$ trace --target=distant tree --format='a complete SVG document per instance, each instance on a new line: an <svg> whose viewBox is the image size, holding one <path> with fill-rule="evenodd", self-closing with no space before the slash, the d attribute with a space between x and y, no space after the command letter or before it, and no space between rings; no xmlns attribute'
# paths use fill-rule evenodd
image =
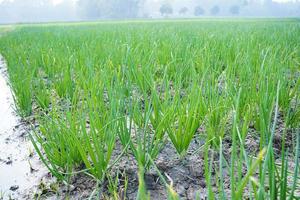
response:
<svg viewBox="0 0 300 200"><path fill-rule="evenodd" d="M180 16L181 15L185 15L188 11L188 8L186 7L182 7L179 11Z"/></svg>
<svg viewBox="0 0 300 200"><path fill-rule="evenodd" d="M150 13L142 13L142 18L148 19L146 18L150 18L152 17L148 14Z"/></svg>
<svg viewBox="0 0 300 200"><path fill-rule="evenodd" d="M79 12L82 17L88 19L95 19L100 18L105 15L104 7L105 3L104 2L98 2L100 1L94 0L79 0L77 3ZM102 4L102 6L101 8L100 3Z"/></svg>
<svg viewBox="0 0 300 200"><path fill-rule="evenodd" d="M238 15L240 12L240 7L236 5L232 5L234 6L231 6L229 10L231 14L236 15Z"/></svg>
<svg viewBox="0 0 300 200"><path fill-rule="evenodd" d="M205 10L200 6L196 6L194 10L194 15L196 16L200 16L204 14L205 12Z"/></svg>
<svg viewBox="0 0 300 200"><path fill-rule="evenodd" d="M219 6L217 5L213 6L210 10L210 13L213 15L215 15L219 14L220 10Z"/></svg>
<svg viewBox="0 0 300 200"><path fill-rule="evenodd" d="M241 4L243 5L241 6L248 6L249 2L246 0L242 0Z"/></svg>
<svg viewBox="0 0 300 200"><path fill-rule="evenodd" d="M81 14L86 18L90 19L97 18L134 18L138 16L140 8L142 3L144 3L144 0L78 0L78 9L81 10Z"/></svg>
<svg viewBox="0 0 300 200"><path fill-rule="evenodd" d="M138 16L140 5L140 0L111 0L111 7L110 5L111 11L111 17L114 18L135 18Z"/></svg>
<svg viewBox="0 0 300 200"><path fill-rule="evenodd" d="M167 16L173 13L173 9L171 4L167 3L166 3L162 5L161 4L160 11L161 15L163 16Z"/></svg>

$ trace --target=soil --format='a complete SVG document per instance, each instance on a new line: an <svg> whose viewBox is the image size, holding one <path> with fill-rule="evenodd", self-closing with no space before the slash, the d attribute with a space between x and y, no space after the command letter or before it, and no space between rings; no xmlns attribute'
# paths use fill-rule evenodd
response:
<svg viewBox="0 0 300 200"><path fill-rule="evenodd" d="M4 62L0 56L0 130L0 199L23 199L27 195L33 192L36 185L39 184L41 178L48 174L47 170L34 152L34 149L27 137L30 131L29 126L18 117L14 111L13 102L13 98L9 87L7 84L6 70Z"/></svg>
<svg viewBox="0 0 300 200"><path fill-rule="evenodd" d="M0 199L32 199L36 198L43 199L85 199L90 197L96 189L102 191L95 194L98 194L91 199L108 199L111 195L109 192L109 182L107 178L101 185L88 175L84 174L78 174L72 177L68 185L57 181L49 173L37 156L27 136L30 132L29 126L18 118L13 110L13 99L9 88L6 83L7 79L5 76L5 64L1 60L0 65L1 72L0 77L0 147ZM204 144L204 138L201 138L205 129L201 127L190 145L189 151L184 159L179 159L175 150L170 141L164 147L155 162L157 167L166 179L168 183L173 185L173 187L181 199L195 199L196 195L202 199L206 199L207 189L204 172L204 155L201 148ZM113 167L110 173L113 180L117 180L117 190L119 199L136 199L138 188L138 173L137 164L133 156L128 153ZM145 175L145 181L147 189L150 193L151 198L156 200L167 199L167 189L160 179L155 169L151 168ZM249 155L257 155L259 148L259 133L251 126L246 141L246 148ZM213 190L218 191L218 187L215 175L218 176L218 164L219 166L218 150L211 150L210 155L214 154L212 170L212 184ZM283 121L279 115L279 124L277 128L274 143L275 155L280 155L281 143L281 139L284 129ZM225 138L223 142L224 158L230 163L231 141ZM224 181L225 191L230 199L230 178L224 167ZM296 130L287 130L287 146L293 145ZM117 142L115 151L112 157L112 162L123 152L121 144ZM294 168L295 164L291 156L290 161L291 171ZM281 162L279 156L276 161ZM126 180L128 180L127 190L126 188Z"/></svg>
<svg viewBox="0 0 300 200"><path fill-rule="evenodd" d="M189 151L184 159L179 159L174 148L170 141L165 145L155 162L161 174L163 174L168 183L173 185L173 187L181 199L191 200L197 197L201 199L207 199L207 187L205 182L204 165L204 158L202 148L204 144L204 140L199 133L193 140L190 146ZM69 191L64 184L60 186L56 194L52 193L46 193L41 196L45 199L63 199L67 198L74 199L85 199L90 198L94 190L98 188L102 191L92 198L95 199L110 199L111 195L109 192L109 182L107 179L100 185L87 175L80 174L73 177L70 182L71 186ZM116 164L110 172L113 180L117 180L118 199L124 199L124 197L130 200L136 199L138 191L138 173L137 164L132 154L127 154ZM152 167L145 175L144 179L146 184L147 190L150 194L151 199L160 200L167 199L167 189L161 180L156 170ZM250 129L249 135L246 139L247 151L250 155L257 155L259 148L257 133L254 129ZM218 176L219 168L219 162L218 151L211 150L210 155L214 154L212 173L213 176L211 181L214 192L218 194L218 188L216 176ZM223 140L223 151L225 159L230 163L231 143L229 140ZM230 197L230 178L224 166L224 189L228 199ZM117 142L116 149L112 157L113 162L123 151L120 143ZM280 153L281 141L275 139L274 148L276 152ZM292 156L288 157L290 169L293 172L295 165L294 160ZM291 139L295 132L291 130L286 138ZM276 137L283 133L283 129L278 128L282 131L276 132ZM246 198L249 193L246 188L244 197ZM290 184L293 180L291 174L289 178ZM299 187L295 194L300 195ZM276 162L281 163L279 155ZM243 174L246 175L246 169L244 168ZM126 192L126 180L128 180ZM291 140L287 140L288 144Z"/></svg>

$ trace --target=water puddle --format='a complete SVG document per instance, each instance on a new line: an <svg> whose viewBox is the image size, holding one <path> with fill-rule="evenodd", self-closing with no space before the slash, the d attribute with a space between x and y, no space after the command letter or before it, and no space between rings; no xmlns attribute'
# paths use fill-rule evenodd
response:
<svg viewBox="0 0 300 200"><path fill-rule="evenodd" d="M0 56L0 199L21 199L26 198L27 195L33 192L34 188L40 183L41 178L47 174L47 171L35 153L32 145L27 136L28 130L25 125L15 114L13 105L13 98L9 87L7 84L7 78L5 75L6 66L2 58Z"/></svg>

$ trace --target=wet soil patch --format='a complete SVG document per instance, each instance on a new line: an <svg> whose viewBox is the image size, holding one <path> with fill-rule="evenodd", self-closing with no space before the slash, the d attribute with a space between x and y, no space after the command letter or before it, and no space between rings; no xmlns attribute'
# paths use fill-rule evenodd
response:
<svg viewBox="0 0 300 200"><path fill-rule="evenodd" d="M14 111L13 98L8 84L8 79L5 64L2 58L0 56L0 148L0 199L23 199L34 192L41 178L45 176L48 172L40 160L27 136L29 135L30 129L27 123L21 120Z"/></svg>

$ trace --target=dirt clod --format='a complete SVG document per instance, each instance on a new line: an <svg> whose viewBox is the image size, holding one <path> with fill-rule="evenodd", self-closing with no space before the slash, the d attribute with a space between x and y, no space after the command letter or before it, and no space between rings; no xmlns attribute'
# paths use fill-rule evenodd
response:
<svg viewBox="0 0 300 200"><path fill-rule="evenodd" d="M11 191L15 191L19 189L19 186L17 185L13 185L15 186L11 186L10 189Z"/></svg>

